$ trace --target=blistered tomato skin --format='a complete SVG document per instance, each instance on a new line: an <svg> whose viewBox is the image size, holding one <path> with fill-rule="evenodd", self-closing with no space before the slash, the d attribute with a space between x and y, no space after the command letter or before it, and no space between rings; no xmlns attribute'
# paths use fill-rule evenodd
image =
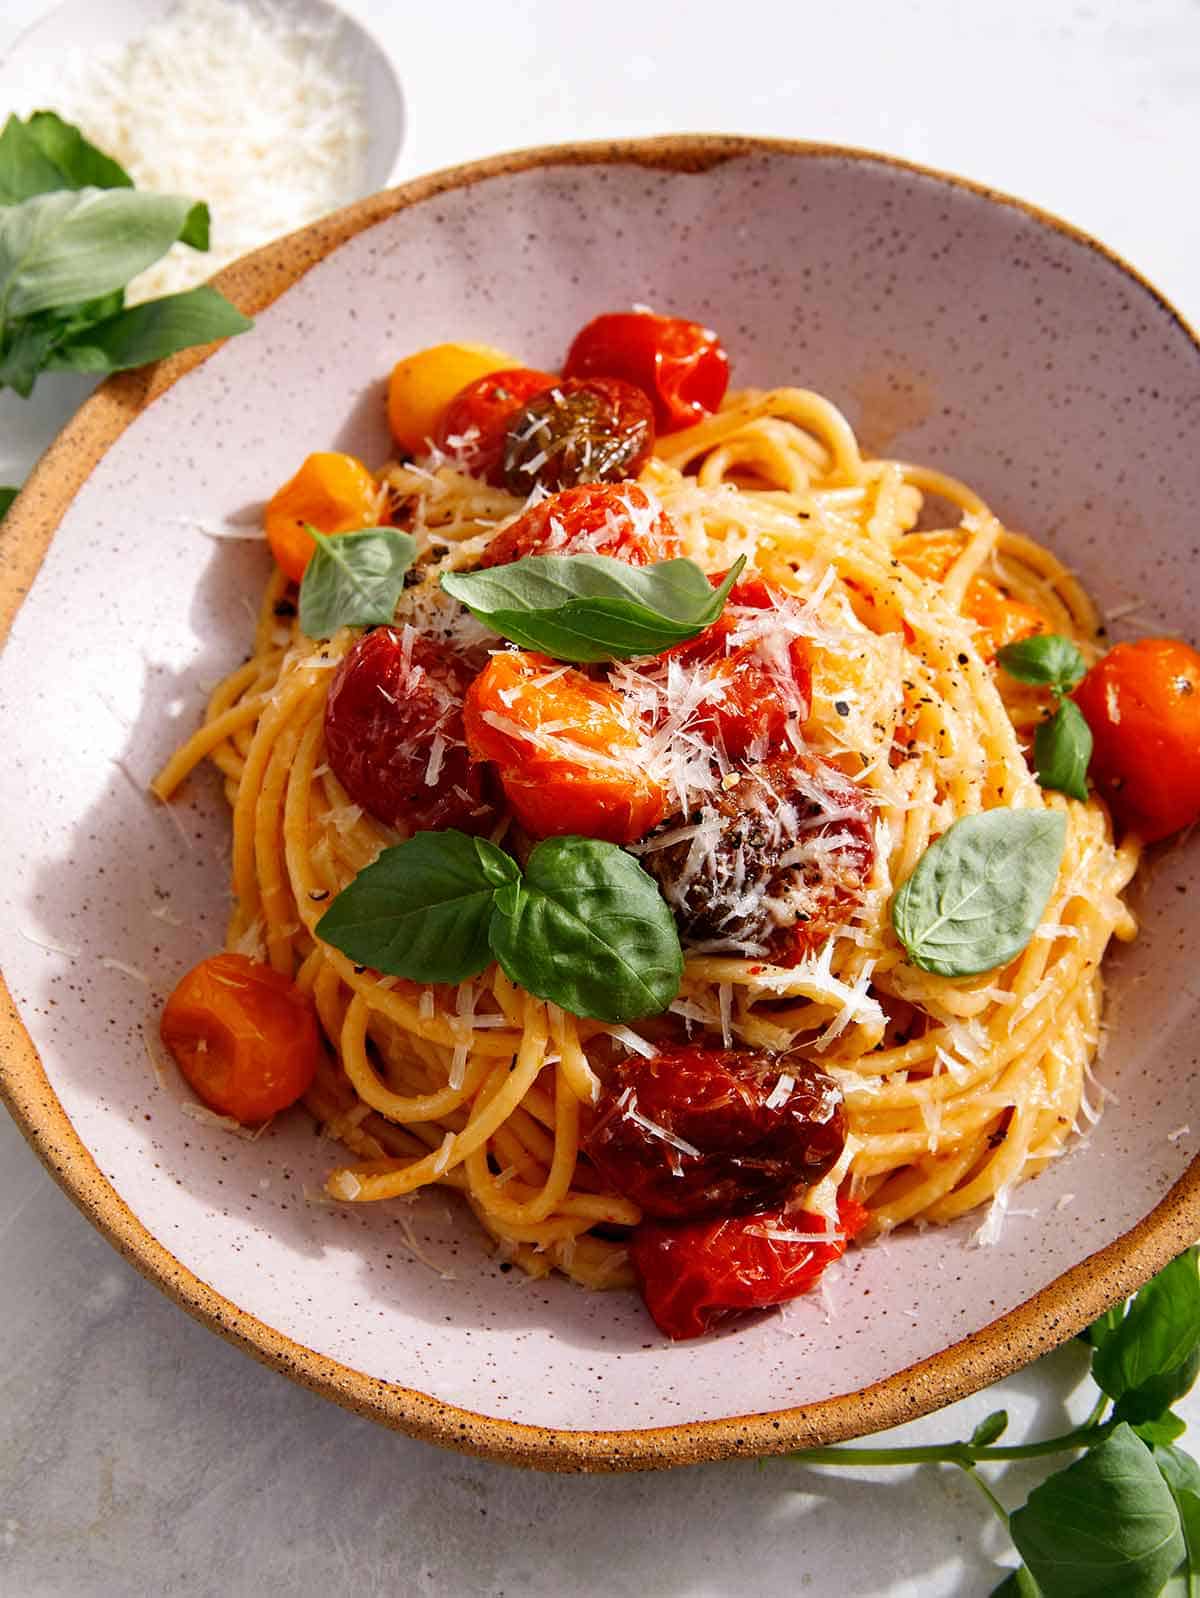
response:
<svg viewBox="0 0 1200 1598"><path fill-rule="evenodd" d="M1151 638L1117 645L1087 673L1073 695L1091 730L1095 743L1088 773L1120 824L1138 833L1145 842L1156 842L1200 819L1200 653L1178 640Z"/></svg>
<svg viewBox="0 0 1200 1598"><path fill-rule="evenodd" d="M279 972L242 954L227 953L205 959L183 977L165 1005L160 1025L161 1036L193 1091L211 1110L249 1124L261 1122L291 1105L310 1088L321 1056L320 1034L312 1001Z"/></svg>
<svg viewBox="0 0 1200 1598"><path fill-rule="evenodd" d="M385 825L408 831L455 828L474 833L489 830L497 814L486 792L483 772L469 760L463 733L463 697L474 674L472 668L450 649L411 630L383 627L359 638L337 669L327 701L324 728L328 764L354 802Z"/></svg>
<svg viewBox="0 0 1200 1598"><path fill-rule="evenodd" d="M854 1200L842 1199L838 1206L840 1234L827 1241L797 1241L797 1236L814 1239L828 1231L823 1218L806 1212L783 1210L674 1225L657 1221L644 1221L635 1228L629 1243L630 1258L646 1307L660 1330L672 1340L688 1340L705 1334L733 1314L772 1307L798 1297L816 1284L825 1269L844 1254L847 1244L864 1229L869 1218L866 1210Z"/></svg>
<svg viewBox="0 0 1200 1598"><path fill-rule="evenodd" d="M668 517L635 481L610 484L591 484L568 489L541 500L495 536L480 560L480 567L494 567L535 555L600 554L638 567L679 556L678 538Z"/></svg>
<svg viewBox="0 0 1200 1598"><path fill-rule="evenodd" d="M439 448L455 457L466 471L497 486L503 486L503 456L506 433L512 418L532 399L554 385L558 380L555 375L528 368L508 368L485 375L468 384L450 400L437 430L435 441Z"/></svg>
<svg viewBox="0 0 1200 1598"><path fill-rule="evenodd" d="M468 690L464 713L465 734L472 760L494 763L504 794L518 821L535 838L578 834L624 845L638 840L665 816L667 803L666 791L639 766L642 741L615 689L531 651L505 651L495 654Z"/></svg>
<svg viewBox="0 0 1200 1598"><path fill-rule="evenodd" d="M567 377L618 377L646 392L653 404L657 429L664 434L698 423L719 408L729 382L729 359L714 332L693 321L641 312L603 314L586 325L575 338L563 369Z"/></svg>
<svg viewBox="0 0 1200 1598"><path fill-rule="evenodd" d="M505 484L512 493L526 498L536 486L551 493L587 483L610 482L636 477L653 450L655 434L653 410L643 391L619 379L566 379L532 400L512 417L505 437L503 467Z"/></svg>
<svg viewBox="0 0 1200 1598"><path fill-rule="evenodd" d="M652 1058L633 1057L616 1068L596 1116L584 1138L584 1149L605 1183L654 1218L687 1220L759 1210L782 1202L798 1186L811 1186L829 1171L842 1153L846 1132L842 1093L835 1080L807 1061L753 1051L685 1046L660 1053Z"/></svg>

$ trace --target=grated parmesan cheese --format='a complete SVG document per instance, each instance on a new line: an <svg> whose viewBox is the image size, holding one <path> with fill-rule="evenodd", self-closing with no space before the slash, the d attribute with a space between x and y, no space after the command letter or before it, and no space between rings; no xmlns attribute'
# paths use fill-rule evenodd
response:
<svg viewBox="0 0 1200 1598"><path fill-rule="evenodd" d="M210 204L212 249L205 254L177 244L164 259L134 281L129 302L193 286L246 252L319 218L361 193L365 187L368 126L362 88L337 69L339 23L317 23L293 8L239 4L232 0L185 0L120 52L70 61L53 89L56 109L128 170L137 188L189 195Z"/></svg>

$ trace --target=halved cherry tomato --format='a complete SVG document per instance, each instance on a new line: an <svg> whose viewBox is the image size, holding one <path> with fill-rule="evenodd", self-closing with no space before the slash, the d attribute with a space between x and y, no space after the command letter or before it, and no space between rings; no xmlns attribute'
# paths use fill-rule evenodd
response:
<svg viewBox="0 0 1200 1598"><path fill-rule="evenodd" d="M669 518L639 485L631 481L612 484L588 484L551 495L519 516L494 537L480 560L481 567L500 566L530 555L600 554L639 566L677 557L679 542Z"/></svg>
<svg viewBox="0 0 1200 1598"><path fill-rule="evenodd" d="M986 660L993 661L1000 649L1006 645L1049 630L1049 622L1043 612L1012 597L990 578L976 576L967 584L962 612L980 627L979 649ZM962 551L963 541L957 532L909 533L896 547L896 558L913 572L937 583L943 579Z"/></svg>
<svg viewBox="0 0 1200 1598"><path fill-rule="evenodd" d="M526 496L536 487L553 492L587 483L612 482L635 477L650 456L655 436L653 413L648 397L637 387L615 378L566 379L530 401L510 419L504 442L504 482L512 493Z"/></svg>
<svg viewBox="0 0 1200 1598"><path fill-rule="evenodd" d="M265 964L236 953L226 953L203 960L182 978L165 1005L160 1026L161 1036L192 1090L210 1109L245 1123L262 1122L298 1100L312 1084L322 1051L314 1004L287 977Z"/></svg>
<svg viewBox="0 0 1200 1598"><path fill-rule="evenodd" d="M378 525L386 495L367 468L355 457L337 452L316 452L307 457L297 473L274 494L266 506L264 528L273 556L283 572L296 583L301 581L315 545L305 523L330 536Z"/></svg>
<svg viewBox="0 0 1200 1598"><path fill-rule="evenodd" d="M324 732L329 765L353 800L384 824L410 831L453 827L473 833L489 829L497 812L485 793L483 771L469 761L463 730L463 696L474 675L472 667L446 646L413 630L383 627L360 637L336 670L326 704Z"/></svg>
<svg viewBox="0 0 1200 1598"><path fill-rule="evenodd" d="M388 381L387 416L393 438L408 453L418 455L428 450L442 416L451 400L469 383L497 370L514 368L518 364L513 358L490 346L471 343L444 343L423 349L401 359L393 368Z"/></svg>
<svg viewBox="0 0 1200 1598"><path fill-rule="evenodd" d="M776 1210L764 1213L675 1224L644 1220L633 1231L629 1245L631 1262L647 1308L661 1332L676 1341L701 1336L731 1314L774 1306L798 1297L815 1284L828 1265L843 1256L848 1242L865 1229L869 1213L853 1199L840 1199L838 1205L839 1233L822 1240L829 1230L822 1217L803 1211Z"/></svg>
<svg viewBox="0 0 1200 1598"><path fill-rule="evenodd" d="M1152 638L1117 645L1089 671L1073 694L1093 733L1094 745L1089 774L1122 825L1137 832L1147 842L1156 841L1200 819L1200 653L1175 639Z"/></svg>
<svg viewBox="0 0 1200 1598"><path fill-rule="evenodd" d="M494 761L507 799L520 824L536 838L576 834L623 844L637 840L661 820L667 809L666 789L639 766L644 741L621 696L612 688L536 653L506 651L495 654L467 692L463 715L467 744L474 761Z"/></svg>
<svg viewBox="0 0 1200 1598"><path fill-rule="evenodd" d="M435 440L439 448L455 455L465 470L498 486L504 483L503 460L505 439L512 417L536 396L543 393L558 381L554 375L526 368L507 368L488 374L468 384L451 399L437 429Z"/></svg>
<svg viewBox="0 0 1200 1598"><path fill-rule="evenodd" d="M666 433L695 424L719 408L729 383L728 357L714 332L695 322L646 312L606 313L590 321L575 338L563 368L567 377L619 377L644 390L653 404L658 432Z"/></svg>
<svg viewBox="0 0 1200 1598"><path fill-rule="evenodd" d="M687 1045L664 1050L650 1059L631 1057L616 1066L596 1117L584 1137L584 1149L606 1184L656 1218L690 1219L755 1210L783 1202L796 1187L813 1185L836 1163L846 1141L842 1092L835 1080L806 1060L744 1049L718 1049Z"/></svg>

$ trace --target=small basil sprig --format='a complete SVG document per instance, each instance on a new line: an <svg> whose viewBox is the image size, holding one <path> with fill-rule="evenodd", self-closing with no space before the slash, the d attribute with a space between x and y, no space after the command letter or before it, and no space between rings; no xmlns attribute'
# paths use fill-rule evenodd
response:
<svg viewBox="0 0 1200 1598"><path fill-rule="evenodd" d="M490 628L521 647L537 650L558 660L582 664L656 654L694 637L718 618L746 560L740 556L719 587L714 590L700 567L689 559L675 559L640 568L601 554L566 556L529 556L505 565L471 573L443 573L441 586Z"/></svg>
<svg viewBox="0 0 1200 1598"><path fill-rule="evenodd" d="M452 830L422 833L385 851L341 892L317 925L317 935L362 965L420 982L460 982L478 973L494 958L513 982L577 1015L619 1023L660 1012L677 996L684 962L675 923L654 882L627 852L607 842L575 836L547 839L533 849L524 874L510 855L486 841Z"/></svg>
<svg viewBox="0 0 1200 1598"><path fill-rule="evenodd" d="M341 627L383 625L392 622L398 598L417 549L412 535L389 528L375 527L338 535L324 535L309 523L304 524L316 546L304 573L299 592L299 621L302 631L312 638L328 638Z"/></svg>
<svg viewBox="0 0 1200 1598"><path fill-rule="evenodd" d="M1076 704L1065 697L1082 679L1087 670L1082 654L1072 641L1058 634L1042 634L1001 647L996 660L1017 681L1050 688L1058 699L1055 714L1040 724L1034 736L1034 764L1041 785L1081 800L1087 799L1086 777L1093 746L1092 732Z"/></svg>
<svg viewBox="0 0 1200 1598"><path fill-rule="evenodd" d="M1065 842L1066 818L1059 812L1000 808L961 818L928 848L914 871L893 897L891 922L913 965L950 977L978 974L1006 964L1026 947L1044 912L1055 881Z"/></svg>

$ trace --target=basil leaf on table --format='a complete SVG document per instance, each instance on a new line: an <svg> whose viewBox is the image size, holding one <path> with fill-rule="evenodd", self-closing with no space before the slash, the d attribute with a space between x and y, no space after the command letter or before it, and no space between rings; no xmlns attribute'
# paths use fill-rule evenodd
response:
<svg viewBox="0 0 1200 1598"><path fill-rule="evenodd" d="M1005 965L1026 947L1042 916L1054 885L1065 844L1066 817L1055 811L997 809L961 818L928 848L914 871L892 898L893 926L913 965L947 976L973 975Z"/></svg>
<svg viewBox="0 0 1200 1598"><path fill-rule="evenodd" d="M1007 1410L998 1410L985 1417L975 1428L969 1441L971 1447L988 1447L995 1443L1007 1428L1009 1420Z"/></svg>
<svg viewBox="0 0 1200 1598"><path fill-rule="evenodd" d="M1045 1598L1026 1566L1022 1565L1011 1572L1007 1578L993 1590L989 1598Z"/></svg>
<svg viewBox="0 0 1200 1598"><path fill-rule="evenodd" d="M502 850L485 841L452 829L437 833L425 832L386 850L337 896L316 926L316 935L363 965L421 982L459 982L477 974L491 962L488 934L496 889L520 876L515 862Z"/></svg>
<svg viewBox="0 0 1200 1598"><path fill-rule="evenodd" d="M1094 1349L1099 1349L1110 1338L1120 1325L1124 1318L1127 1306L1124 1302L1118 1302L1096 1319L1079 1335L1082 1340L1091 1344Z"/></svg>
<svg viewBox="0 0 1200 1598"><path fill-rule="evenodd" d="M1033 747L1035 767L1041 787L1063 792L1081 801L1087 798L1086 776L1093 748L1093 736L1085 718L1072 699L1062 699L1054 716L1037 726Z"/></svg>
<svg viewBox="0 0 1200 1598"><path fill-rule="evenodd" d="M1185 1433L1187 1428L1186 1423L1170 1410L1165 1410L1154 1418L1146 1421L1134 1423L1132 1428L1143 1441L1152 1446L1169 1446Z"/></svg>
<svg viewBox="0 0 1200 1598"><path fill-rule="evenodd" d="M24 121L10 114L0 134L0 205L16 204L42 193L64 189L133 187L131 179L121 166L85 139L79 129L61 119L56 113L44 110L35 112Z"/></svg>
<svg viewBox="0 0 1200 1598"><path fill-rule="evenodd" d="M1067 693L1081 681L1086 671L1084 657L1074 643L1064 636L1050 633L1037 635L1004 646L997 652L997 660L1009 675L1024 683L1050 687L1062 694Z"/></svg>
<svg viewBox="0 0 1200 1598"><path fill-rule="evenodd" d="M18 487L5 486L0 488L0 519L3 519L19 492Z"/></svg>
<svg viewBox="0 0 1200 1598"><path fill-rule="evenodd" d="M1047 1479L1009 1519L1013 1541L1035 1581L1050 1598L1155 1598L1186 1553L1175 1501L1147 1446L1124 1423L1071 1466Z"/></svg>
<svg viewBox="0 0 1200 1598"><path fill-rule="evenodd" d="M1102 1390L1117 1401L1115 1417L1135 1423L1157 1419L1192 1386L1200 1369L1200 1277L1195 1250L1187 1250L1138 1292L1125 1318L1093 1355L1092 1375Z"/></svg>
<svg viewBox="0 0 1200 1598"><path fill-rule="evenodd" d="M675 922L655 882L629 854L611 843L568 835L539 842L530 856L523 880L499 891L490 935L493 952L510 979L540 997L551 1000L572 1014L621 1022L661 1012L678 995L684 959Z"/></svg>
<svg viewBox="0 0 1200 1598"><path fill-rule="evenodd" d="M605 555L529 556L505 565L471 573L444 573L441 586L489 627L514 643L564 661L583 664L655 654L695 636L719 617L730 591L745 565L744 557L739 558L718 589L712 588L700 566L687 559L670 560L639 568Z"/></svg>
<svg viewBox="0 0 1200 1598"><path fill-rule="evenodd" d="M342 626L370 626L390 623L394 618L397 600L416 553L416 542L410 534L381 526L333 536L323 534L309 524L305 524L316 545L301 582L299 598L299 626L312 638L328 638Z"/></svg>
<svg viewBox="0 0 1200 1598"><path fill-rule="evenodd" d="M156 361L183 350L248 330L254 323L216 290L205 284L186 291L143 302L70 333L49 352L44 369L107 373L125 370Z"/></svg>

